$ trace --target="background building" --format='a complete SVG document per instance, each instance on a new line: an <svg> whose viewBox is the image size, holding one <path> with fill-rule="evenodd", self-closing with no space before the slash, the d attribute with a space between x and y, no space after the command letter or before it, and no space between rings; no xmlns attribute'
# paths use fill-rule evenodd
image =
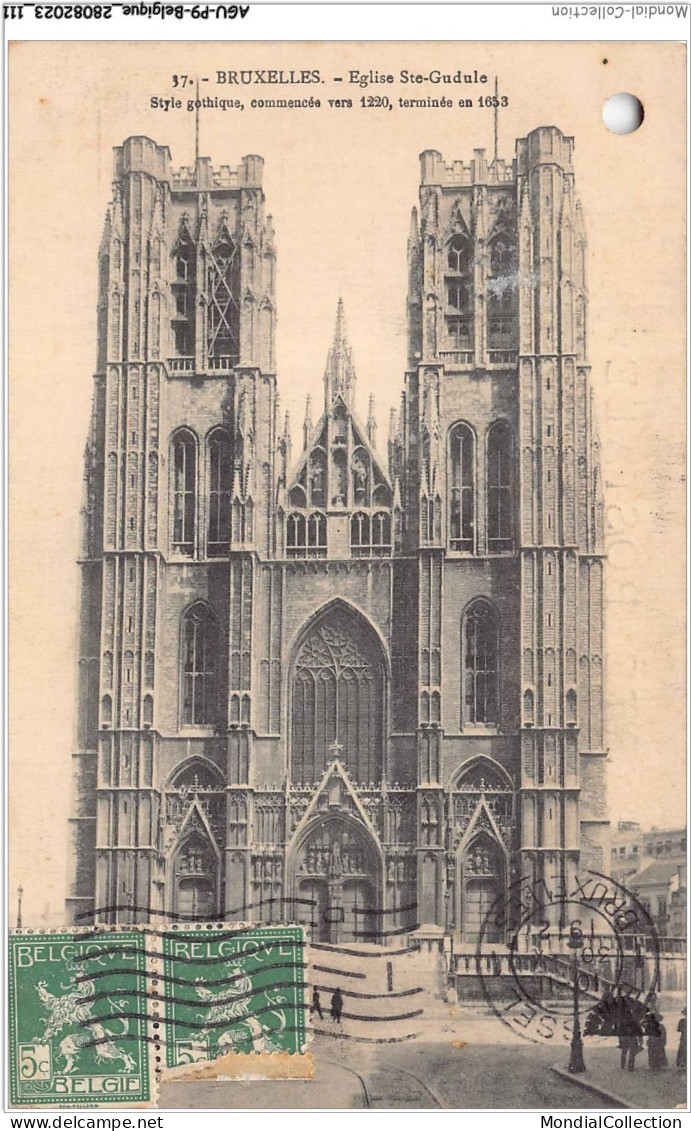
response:
<svg viewBox="0 0 691 1131"><path fill-rule="evenodd" d="M308 403L300 457L293 463L289 421L279 422L274 352L275 247L262 187L262 158L248 155L236 170L200 158L193 169L171 170L169 150L139 136L115 150L115 189L101 244L98 360L87 456L76 812L72 823L78 866L69 902L73 919L146 919L158 912L201 919L304 920L324 940L382 939L426 921L473 941L488 910L513 879L523 875L557 889L571 885L579 865L603 867L607 832L603 722L602 503L586 348L585 238L572 169L573 140L546 126L517 141L514 161L445 162L434 150L422 153L419 212L414 209L409 244L409 357L400 412L391 416L386 458L377 452L374 412L362 424L355 411L356 378L340 303L325 372L323 410L315 423Z"/></svg>
<svg viewBox="0 0 691 1131"><path fill-rule="evenodd" d="M620 821L612 836L610 873L613 877L624 883L636 896L651 916L660 938L685 938L687 931L686 900L687 852L687 835L685 829L660 829L655 827L644 832L638 822Z"/></svg>

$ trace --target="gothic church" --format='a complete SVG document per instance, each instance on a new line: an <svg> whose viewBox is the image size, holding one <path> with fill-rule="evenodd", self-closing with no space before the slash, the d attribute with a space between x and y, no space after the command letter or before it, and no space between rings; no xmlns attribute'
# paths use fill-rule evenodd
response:
<svg viewBox="0 0 691 1131"><path fill-rule="evenodd" d="M585 232L574 185L573 139L543 126L517 142L511 164L476 151L468 164L425 151L408 246L408 362L399 412L392 412L387 443L377 445L374 414L363 423L353 410L356 375L339 302L320 414L307 403L300 454L294 458L289 427L279 421L274 346L276 248L262 188L263 158L246 155L239 166L171 168L169 150L145 137L131 137L115 150L114 188L99 254L98 356L86 457L75 809L71 822L76 867L68 903L71 921L234 920L307 923L318 940L389 942L422 924L435 924L460 941L475 941L485 915L517 876L568 886L580 866L601 866L607 831L603 723L603 524L598 442L593 422L586 334Z"/></svg>

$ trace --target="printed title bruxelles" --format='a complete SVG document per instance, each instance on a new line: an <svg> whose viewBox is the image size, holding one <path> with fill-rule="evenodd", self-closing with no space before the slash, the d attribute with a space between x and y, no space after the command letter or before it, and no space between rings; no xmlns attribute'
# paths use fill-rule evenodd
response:
<svg viewBox="0 0 691 1131"><path fill-rule="evenodd" d="M320 83L324 80L319 70L293 70L252 69L248 70L216 70L216 84L239 85L287 85ZM458 70L451 72L442 72L437 69L432 69L426 73L415 73L403 68L398 73L398 81L402 84L484 84L488 82L488 76L475 70L465 72ZM360 71L350 69L347 73L347 83L364 88L379 84L393 84L396 80L396 75L375 70ZM337 81L343 80L337 77Z"/></svg>

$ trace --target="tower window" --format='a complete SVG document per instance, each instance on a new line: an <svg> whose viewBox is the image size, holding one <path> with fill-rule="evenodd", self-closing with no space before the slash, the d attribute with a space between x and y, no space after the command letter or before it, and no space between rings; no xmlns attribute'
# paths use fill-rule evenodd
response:
<svg viewBox="0 0 691 1131"><path fill-rule="evenodd" d="M512 550L512 485L511 462L511 435L509 429L505 424L497 423L489 431L487 443L487 528L488 548L490 553L508 552Z"/></svg>
<svg viewBox="0 0 691 1131"><path fill-rule="evenodd" d="M466 613L463 623L463 668L465 688L464 701L464 721L469 724L492 724L497 722L497 627L495 614L488 602L481 600L473 603Z"/></svg>
<svg viewBox="0 0 691 1131"><path fill-rule="evenodd" d="M501 351L515 349L517 324L517 261L516 246L514 238L505 233L500 233L491 240L489 251L489 273L487 285L488 349Z"/></svg>
<svg viewBox="0 0 691 1131"><path fill-rule="evenodd" d="M207 333L209 358L230 358L233 363L237 362L239 355L239 251L224 224L209 254L208 279L208 324Z"/></svg>
<svg viewBox="0 0 691 1131"><path fill-rule="evenodd" d="M182 684L182 703L181 720L184 725L208 725L215 721L216 630L211 612L205 605L197 604L187 611L183 619L181 648Z"/></svg>
<svg viewBox="0 0 691 1131"><path fill-rule="evenodd" d="M208 445L209 463L209 509L207 551L209 557L225 556L229 551L230 543L230 510L231 464L230 439L224 430L218 429L210 436Z"/></svg>
<svg viewBox="0 0 691 1131"><path fill-rule="evenodd" d="M468 309L470 305L470 299L468 287L463 283L459 283L452 281L447 281L447 301L449 306L459 311L463 311Z"/></svg>
<svg viewBox="0 0 691 1131"><path fill-rule="evenodd" d="M449 502L449 544L451 549L469 552L474 550L475 503L475 476L474 435L465 424L458 423L452 430L450 440L450 458L451 468Z"/></svg>
<svg viewBox="0 0 691 1131"><path fill-rule="evenodd" d="M192 433L185 430L176 433L173 442L172 462L173 486L173 530L172 545L175 552L189 556L194 555L196 506L196 442Z"/></svg>
<svg viewBox="0 0 691 1131"><path fill-rule="evenodd" d="M473 259L472 246L467 236L457 234L452 237L447 246L446 276L445 280L447 345L451 351L472 352L474 339L473 324Z"/></svg>
<svg viewBox="0 0 691 1131"><path fill-rule="evenodd" d="M191 356L194 352L194 319L196 276L196 250L187 225L186 218L182 219L178 239L173 250L174 278L172 288L174 303L174 312L172 320L172 328L176 353L183 356Z"/></svg>
<svg viewBox="0 0 691 1131"><path fill-rule="evenodd" d="M452 237L448 244L447 253L447 266L449 273L462 275L466 276L470 274L472 266L472 251L470 242L466 236L459 234Z"/></svg>

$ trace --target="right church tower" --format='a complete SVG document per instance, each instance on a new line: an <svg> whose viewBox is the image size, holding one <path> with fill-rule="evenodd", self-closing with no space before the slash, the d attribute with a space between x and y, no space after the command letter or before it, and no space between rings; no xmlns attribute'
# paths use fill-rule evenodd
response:
<svg viewBox="0 0 691 1131"><path fill-rule="evenodd" d="M607 832L603 714L603 503L587 350L586 240L572 164L574 141L554 127L541 127L518 141L511 165L476 149L473 161L447 164L436 150L421 154L420 211L414 210L409 245L409 359L401 418L390 445L392 468L401 477L402 553L416 564L418 697L417 712L418 789L447 791L451 806L443 847L418 847L418 897L421 921L445 921L467 939L473 939L495 895L518 877L562 891L574 888L577 871L604 867ZM437 905L443 891L446 909Z"/></svg>

